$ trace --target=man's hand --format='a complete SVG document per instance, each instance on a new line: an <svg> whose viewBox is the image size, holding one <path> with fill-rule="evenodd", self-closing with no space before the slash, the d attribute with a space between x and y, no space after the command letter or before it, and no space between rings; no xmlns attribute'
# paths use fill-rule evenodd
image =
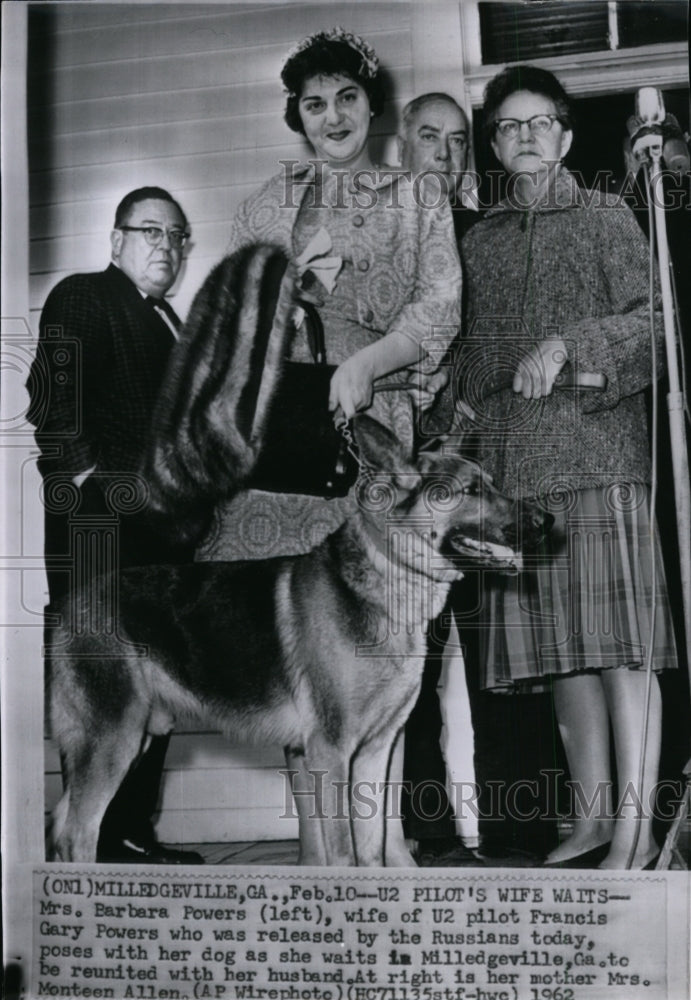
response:
<svg viewBox="0 0 691 1000"><path fill-rule="evenodd" d="M519 393L526 399L534 399L548 396L552 391L556 378L568 359L568 355L564 341L560 339L551 339L543 341L536 345L521 359L514 377L512 387L514 392Z"/></svg>

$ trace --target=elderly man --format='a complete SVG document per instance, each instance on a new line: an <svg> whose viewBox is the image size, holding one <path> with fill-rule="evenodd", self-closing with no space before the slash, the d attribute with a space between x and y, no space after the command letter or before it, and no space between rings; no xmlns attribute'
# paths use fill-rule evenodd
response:
<svg viewBox="0 0 691 1000"><path fill-rule="evenodd" d="M39 344L27 385L31 399L28 417L35 427L40 456L37 463L44 481L45 555L51 613L57 602L71 588L87 585L94 574L127 566L192 560L191 547L157 536L141 518L141 480L136 478L158 392L180 321L164 297L179 275L189 231L184 211L168 192L155 186L130 191L118 205L110 238L112 262L104 272L73 275L61 281L50 293L41 314ZM156 807L168 737L157 737L125 780L102 820L98 853L100 861L181 864L202 862L198 854L167 849L155 839L151 817Z"/></svg>
<svg viewBox="0 0 691 1000"><path fill-rule="evenodd" d="M415 98L404 107L397 141L399 157L402 167L416 175L434 177L446 192L452 212L456 240L460 249L461 240L470 227L481 218L480 213L468 204L477 201L475 176L467 173L470 134L468 119L464 111L450 95L440 92L431 92ZM430 377L417 379L419 395L418 404L424 413L420 426L427 438L450 427L453 415L453 401L451 388L442 391L448 379L449 368L445 366ZM451 347L456 351L458 339Z"/></svg>
<svg viewBox="0 0 691 1000"><path fill-rule="evenodd" d="M453 213L456 238L459 243L468 228L480 217L478 213L464 204L462 189L468 161L470 128L466 114L450 95L443 93L428 93L415 98L404 107L398 139L398 149L401 166L417 175L428 173L436 175L445 187Z"/></svg>
<svg viewBox="0 0 691 1000"><path fill-rule="evenodd" d="M469 701L457 629L446 614L432 625L429 642L429 650L420 696L406 728L404 759L404 778L411 786L410 798L404 795L405 830L409 838L417 843L416 858L421 865L477 865L480 861L470 848L477 847L478 833L475 815L461 815L460 800L474 798L473 741ZM452 209L457 242L480 215L463 204L459 194L467 164L469 145L469 124L465 113L448 93L423 94L409 102L403 110L398 146L401 165L415 174L437 178L445 191ZM422 380L419 404L424 413L420 420L420 430L426 437L428 428L451 418L452 394L450 385L432 402L439 375ZM456 794L449 797L456 813L452 816L445 788L447 772ZM443 671L441 709L437 689Z"/></svg>
<svg viewBox="0 0 691 1000"><path fill-rule="evenodd" d="M417 860L421 865L460 866L482 863L515 865L529 863L548 849L554 836L553 825L516 818L504 804L506 789L529 776L537 787L540 763L546 758L539 738L546 730L545 707L537 696L523 696L520 714L514 706L515 699L506 699L478 690L475 666L478 660L478 624L476 613L480 596L476 574L470 574L452 589L449 606L431 628L428 654L420 696L406 727L403 777L412 784L412 798L404 804L406 833L418 843ZM458 242L483 215L464 202L474 201L475 179L468 174L469 126L467 116L452 97L443 93L428 93L413 99L403 110L398 146L402 166L418 174L436 174L446 186ZM452 381L434 397L436 374L422 383L421 404L429 407L419 421L421 436L426 439L451 427L454 401ZM503 786L499 806L494 801L492 787ZM539 808L545 813L551 805L540 792ZM450 350L458 350L467 332L464 328ZM443 791L445 785L454 789L449 802ZM474 851L479 833L481 837L480 857Z"/></svg>

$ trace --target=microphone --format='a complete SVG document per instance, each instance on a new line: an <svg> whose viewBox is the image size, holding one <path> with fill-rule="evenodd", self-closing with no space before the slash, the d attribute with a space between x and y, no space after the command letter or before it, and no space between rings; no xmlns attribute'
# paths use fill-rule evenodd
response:
<svg viewBox="0 0 691 1000"><path fill-rule="evenodd" d="M667 166L672 171L681 173L691 169L689 152L684 135L675 116L671 114L666 114L662 95L658 88L644 87L637 91L635 101L635 115L628 118L627 127L634 156L640 161L646 158L648 150L655 148L659 151Z"/></svg>
<svg viewBox="0 0 691 1000"><path fill-rule="evenodd" d="M643 87L637 91L635 99L635 116L645 125L663 124L665 113L664 103L661 92L658 88L650 87Z"/></svg>

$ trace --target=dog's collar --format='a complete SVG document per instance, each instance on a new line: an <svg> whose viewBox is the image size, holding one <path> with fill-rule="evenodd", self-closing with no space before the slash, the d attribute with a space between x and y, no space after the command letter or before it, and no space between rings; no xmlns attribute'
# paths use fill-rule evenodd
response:
<svg viewBox="0 0 691 1000"><path fill-rule="evenodd" d="M416 540L413 552L407 545L404 537L402 546L397 546L395 539L395 524L391 524L392 532L379 530L369 517L361 516L359 536L367 557L382 582L380 600L386 603L389 614L405 614L407 631L414 620L422 627L440 614L446 602L451 583L463 576L453 569L439 571L437 561L440 557L429 541L415 531ZM391 597L390 588L394 581L400 581L402 576L409 581L404 588L407 595L402 605ZM394 589L398 593L401 587L397 585Z"/></svg>
<svg viewBox="0 0 691 1000"><path fill-rule="evenodd" d="M388 538L373 526L370 518L361 513L359 520L359 533L368 558L377 570L382 571L387 567L392 567L396 564L391 560L389 553Z"/></svg>
<svg viewBox="0 0 691 1000"><path fill-rule="evenodd" d="M387 522L391 530L382 532L373 522L373 518L361 514L362 535L368 555L374 564L383 560L386 565L396 569L407 569L427 579L434 584L447 584L459 578L459 572L452 567L439 572L434 569L434 563L443 558L426 538L418 532L410 532L419 543L411 558L407 549L404 558L397 558L393 553L396 521Z"/></svg>

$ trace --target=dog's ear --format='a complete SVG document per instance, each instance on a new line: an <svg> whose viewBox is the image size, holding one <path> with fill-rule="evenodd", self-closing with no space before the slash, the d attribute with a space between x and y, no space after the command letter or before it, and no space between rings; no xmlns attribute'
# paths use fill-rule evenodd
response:
<svg viewBox="0 0 691 1000"><path fill-rule="evenodd" d="M432 463L439 455L444 445L448 439L448 435L441 435L425 442L417 451L417 463L423 469Z"/></svg>
<svg viewBox="0 0 691 1000"><path fill-rule="evenodd" d="M477 461L478 443L478 438L475 430L454 430L454 432L443 434L425 441L418 449L416 457L421 470L425 472L443 452L445 448L447 452L459 457L467 458L472 461Z"/></svg>
<svg viewBox="0 0 691 1000"><path fill-rule="evenodd" d="M430 452L431 453L437 453L450 439L450 434L442 434L428 440L419 449L418 454Z"/></svg>
<svg viewBox="0 0 691 1000"><path fill-rule="evenodd" d="M420 477L417 467L407 456L398 439L390 429L367 414L358 414L353 418L352 426L359 453L361 463L370 469L390 475L394 481L408 489L414 488Z"/></svg>

